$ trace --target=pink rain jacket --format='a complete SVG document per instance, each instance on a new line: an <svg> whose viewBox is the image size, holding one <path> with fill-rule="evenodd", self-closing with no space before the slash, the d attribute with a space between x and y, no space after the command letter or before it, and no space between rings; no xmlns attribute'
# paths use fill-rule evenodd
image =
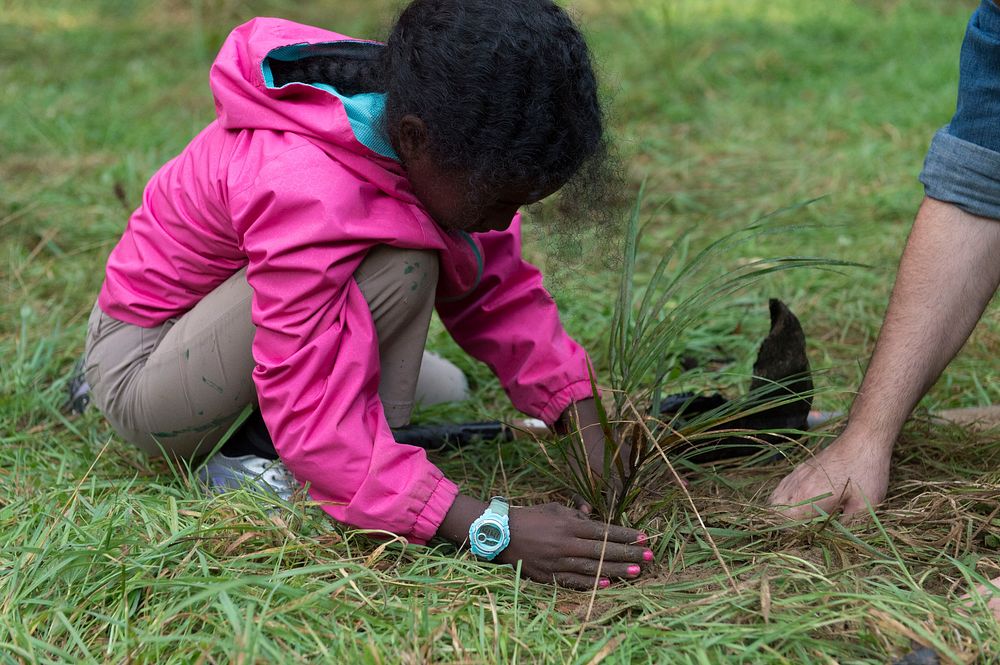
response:
<svg viewBox="0 0 1000 665"><path fill-rule="evenodd" d="M446 327L463 349L492 368L517 409L552 423L571 402L591 395L585 351L563 331L553 300L544 289L539 271L521 259L519 217L507 231L455 236L438 228L415 197L399 163L367 148L354 136L341 99L325 90L297 82L274 90L262 77L262 60L274 49L288 45L348 40L342 35L282 20L258 18L233 30L210 71L218 118L153 176L117 247L111 253L98 304L107 315L140 327L154 327L182 314L244 265L253 294L255 380L261 411L282 460L333 518L360 528L386 530L423 543L434 535L459 490L426 457L424 450L394 442L378 396L379 368L376 333L367 303L352 276L368 250L377 245L439 250L441 266L437 310Z"/></svg>

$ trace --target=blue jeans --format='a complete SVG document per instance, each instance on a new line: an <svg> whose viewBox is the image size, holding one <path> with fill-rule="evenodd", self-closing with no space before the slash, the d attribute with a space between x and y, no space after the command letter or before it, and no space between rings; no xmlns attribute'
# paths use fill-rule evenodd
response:
<svg viewBox="0 0 1000 665"><path fill-rule="evenodd" d="M969 21L960 56L960 79L956 112L950 123L936 133L929 149L920 178L927 196L953 204L969 213L1000 220L1000 8L991 0L983 0Z"/></svg>

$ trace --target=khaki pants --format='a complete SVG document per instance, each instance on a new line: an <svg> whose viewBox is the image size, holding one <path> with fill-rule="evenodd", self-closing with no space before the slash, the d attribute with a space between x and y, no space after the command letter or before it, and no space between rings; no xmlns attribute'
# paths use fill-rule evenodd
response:
<svg viewBox="0 0 1000 665"><path fill-rule="evenodd" d="M244 410L258 401L253 380L251 292L243 269L206 296L190 311L157 327L145 328L115 320L95 305L88 323L84 373L91 387L93 400L121 437L151 455L167 454L186 458L209 452ZM424 351L438 277L437 252L378 247L369 252L354 276L370 307L378 336L381 371L379 390L389 425L395 427L407 424L415 401L429 404L466 398L467 387L464 375L452 363ZM424 280L404 271L409 265L425 271ZM415 280L421 288L410 290Z"/></svg>

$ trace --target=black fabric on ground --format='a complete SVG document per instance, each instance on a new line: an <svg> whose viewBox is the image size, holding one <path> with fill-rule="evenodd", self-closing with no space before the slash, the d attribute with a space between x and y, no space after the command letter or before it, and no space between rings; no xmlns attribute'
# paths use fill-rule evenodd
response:
<svg viewBox="0 0 1000 665"><path fill-rule="evenodd" d="M251 455L277 461L278 456L272 440L259 410L255 410L240 427L221 448L221 453L227 457L236 457Z"/></svg>

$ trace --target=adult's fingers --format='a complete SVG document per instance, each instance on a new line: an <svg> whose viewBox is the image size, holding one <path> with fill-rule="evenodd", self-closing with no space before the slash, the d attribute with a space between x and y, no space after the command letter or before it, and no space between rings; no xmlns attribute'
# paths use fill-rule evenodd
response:
<svg viewBox="0 0 1000 665"><path fill-rule="evenodd" d="M800 486L803 482L801 476L806 475L806 470L801 466L795 468L779 482L778 486L773 491L767 501L772 505L784 506L795 502L793 498L799 494Z"/></svg>
<svg viewBox="0 0 1000 665"><path fill-rule="evenodd" d="M805 518L819 514L817 508L827 513L831 512L839 508L846 498L844 492L836 495L830 491L827 479L817 479L815 468L805 465L796 468L780 482L768 499L769 504L779 508L790 518Z"/></svg>
<svg viewBox="0 0 1000 665"><path fill-rule="evenodd" d="M864 514L868 511L868 506L863 495L859 492L853 492L843 504L843 511L840 519L845 521Z"/></svg>
<svg viewBox="0 0 1000 665"><path fill-rule="evenodd" d="M828 492L824 495L810 496L807 492L805 500L792 493L782 495L776 492L769 498L769 503L780 510L784 515L791 519L806 519L823 515L827 515L838 510L846 503L847 499L844 495L834 495Z"/></svg>
<svg viewBox="0 0 1000 665"><path fill-rule="evenodd" d="M829 514L836 507L828 505L824 502L811 502L782 509L782 514L791 519L807 519L820 516L824 514Z"/></svg>

